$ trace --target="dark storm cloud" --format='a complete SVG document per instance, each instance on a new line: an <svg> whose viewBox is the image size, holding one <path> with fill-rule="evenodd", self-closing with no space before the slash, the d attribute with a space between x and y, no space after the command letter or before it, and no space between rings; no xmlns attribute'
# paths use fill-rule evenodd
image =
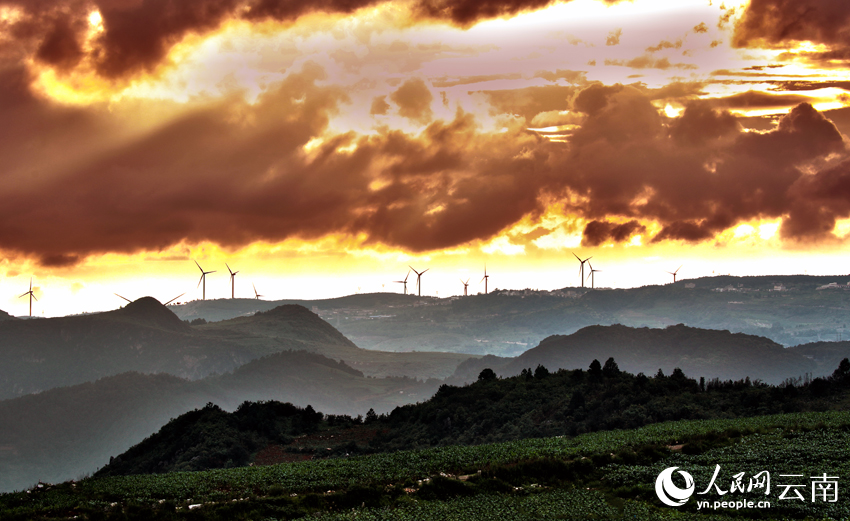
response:
<svg viewBox="0 0 850 521"><path fill-rule="evenodd" d="M813 60L848 59L847 51L850 47L850 11L845 0L751 0L735 30L733 44L737 46L756 46L765 45L782 47L793 42L809 41L830 46L834 50L829 53L808 55Z"/></svg>
<svg viewBox="0 0 850 521"><path fill-rule="evenodd" d="M348 15L361 8L382 4L388 0L324 0L307 2L298 0L198 0L186 1L164 0L0 0L0 6L13 6L21 10L22 16L8 27L11 41L0 54L17 54L21 60L29 53L42 63L65 71L85 61L103 77L115 79L154 69L164 61L170 49L187 35L206 33L220 27L224 21L237 18L255 22L270 20L291 22L306 14L317 12L332 14ZM551 0L467 0L459 2L440 0L414 0L411 8L415 18L439 20L467 28L479 21L542 8L555 2ZM91 50L84 50L82 43L89 26L88 15L96 8L102 16L103 31L90 42Z"/></svg>
<svg viewBox="0 0 850 521"><path fill-rule="evenodd" d="M613 216L642 222L649 220L662 224L662 231L654 237L654 241L677 240L696 242L709 239L740 222L760 218L779 218L788 213L801 197L796 184L807 170L820 164L832 154L845 152L842 137L834 125L808 104L800 104L780 120L776 128L766 133L746 133L729 113L715 109L707 102L691 102L680 117L666 124L645 95L634 87L593 85L576 97L574 107L588 116L571 138L571 148L560 163L564 178L562 187L583 197L569 209L589 219L605 220ZM821 237L821 229L802 226L796 237Z"/></svg>
<svg viewBox="0 0 850 521"><path fill-rule="evenodd" d="M587 223L583 232L581 244L589 247L598 246L607 242L610 240L617 243L626 241L636 234L646 232L646 227L635 220L620 224L611 222L594 220Z"/></svg>
<svg viewBox="0 0 850 521"><path fill-rule="evenodd" d="M460 110L449 120L434 120L416 134L382 127L369 136L350 133L327 135L329 119L347 99L342 89L317 84L325 78L323 69L309 63L249 104L237 96L221 100L132 139L115 139L110 147L93 145L115 133L109 112L49 107L28 95L26 73L21 70L0 73L0 117L11 124L0 128L0 155L4 163L0 201L0 247L30 256L47 266L63 267L94 253L156 251L184 242L210 241L231 249L259 240L278 241L294 236L308 240L331 234L365 235L367 242L423 252L490 238L524 218L540 216L547 210L544 201L556 201L588 222L583 241L588 245L627 241L652 221L663 227L653 240L703 241L747 219L790 216L782 237L796 241L829 239L828 225L847 213L847 167L821 168L830 156L844 153L843 139L833 124L808 104L800 104L766 133L745 133L733 116L705 101L689 101L679 118L665 118L652 103L654 93L632 86L559 87L546 110L572 110L578 125L567 144L552 143L525 129L520 119L506 132L484 133L474 116ZM408 80L415 94L392 100L418 116L426 115L424 82ZM536 116L526 92L512 92L499 100ZM58 156L54 163L33 164L33 157ZM325 140L306 153L303 146L320 136ZM67 154L79 148L91 152L67 161Z"/></svg>

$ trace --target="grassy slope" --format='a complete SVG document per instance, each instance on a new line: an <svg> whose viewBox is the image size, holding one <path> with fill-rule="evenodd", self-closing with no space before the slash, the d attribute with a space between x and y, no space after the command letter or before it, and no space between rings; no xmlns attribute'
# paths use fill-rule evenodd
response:
<svg viewBox="0 0 850 521"><path fill-rule="evenodd" d="M654 494L654 479L662 469L672 466L687 469L702 487L708 482L716 464L722 465L721 484L726 489L733 473L743 471L750 476L761 470L771 471L774 481L773 500L780 494L776 487L782 473L846 475L850 470L848 452L850 413L835 412L776 415L748 419L668 422L631 430L594 433L570 438L550 438L468 447L447 447L361 457L200 472L91 479L25 493L0 495L0 514L5 519L55 519L80 515L141 515L148 519L189 519L189 504L202 505L191 513L191 519L290 519L325 511L327 519L445 519L447 512L464 519L492 519L499 510L521 514L510 518L534 518L528 510L544 517L627 519L656 519L664 515L680 519L712 519L696 513L695 499L679 510L660 505ZM770 513L779 517L837 519L850 515L846 500L835 503L779 503ZM709 513L724 518L735 510ZM741 499L739 495L708 499ZM463 481L455 478L462 474L472 476ZM760 499L754 491L748 498Z"/></svg>

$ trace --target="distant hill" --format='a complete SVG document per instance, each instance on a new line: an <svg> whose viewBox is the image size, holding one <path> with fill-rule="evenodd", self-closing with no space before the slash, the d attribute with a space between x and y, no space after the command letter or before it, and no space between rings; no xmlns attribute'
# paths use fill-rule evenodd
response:
<svg viewBox="0 0 850 521"><path fill-rule="evenodd" d="M36 320L11 320L0 322L0 400L62 386L71 385L125 372L166 373L189 379L199 379L211 374L228 372L254 359L287 350L305 350L344 360L370 376L407 376L421 378L443 378L453 373L457 365L469 356L460 354L403 353L382 353L360 349L333 327L303 306L285 305L247 317L209 324L190 326L153 298L145 297L117 310L98 314Z"/></svg>
<svg viewBox="0 0 850 521"><path fill-rule="evenodd" d="M182 319L222 320L286 303L297 303L311 309L362 348L389 351L437 351L513 357L538 344L547 336L571 334L586 326L622 324L627 326L660 328L681 323L689 326L763 336L785 346L850 338L847 317L850 312L850 275L820 276L797 275L751 277L718 276L679 280L675 283L626 289L596 289L568 287L553 291L517 290L494 290L488 295L442 298L407 296L395 293L375 293L323 300L266 302L248 299L197 301L170 308Z"/></svg>
<svg viewBox="0 0 850 521"><path fill-rule="evenodd" d="M219 330L207 332L184 322L153 298L145 297L117 310L98 314L36 320L13 320L0 322L0 399L8 398L61 386L71 385L125 372L166 373L194 380L215 373L230 371L258 357L288 349L318 348L316 339L321 338L322 345L335 344L350 349L357 349L341 335L328 334L329 325L305 309L286 324L274 339L259 334L246 338L242 333Z"/></svg>
<svg viewBox="0 0 850 521"><path fill-rule="evenodd" d="M612 356L622 369L634 373L655 374L660 368L667 374L679 367L688 377L727 380L749 378L775 384L807 373L830 374L842 357L830 356L821 371L816 362L795 350L785 348L766 338L730 332L695 328L682 325L670 326L664 329L636 328L619 325L586 327L570 335L557 335L546 338L539 345L512 359L484 358L466 363L459 367L458 377L468 381L473 374L488 366L499 374L510 376L519 374L522 370L542 365L552 370L588 367L593 359L603 361Z"/></svg>
<svg viewBox="0 0 850 521"><path fill-rule="evenodd" d="M0 310L0 321L12 320L16 320L16 318L4 311Z"/></svg>
<svg viewBox="0 0 850 521"><path fill-rule="evenodd" d="M816 376L829 374L840 362L843 358L850 358L850 341L842 341L840 342L818 342L789 347L788 351L802 356L813 361L817 365L813 374Z"/></svg>
<svg viewBox="0 0 850 521"><path fill-rule="evenodd" d="M253 361L230 373L191 381L164 374L150 375L127 373L0 402L0 491L26 488L39 480L50 482L71 479L93 471L161 427L174 417L212 402L227 410L235 410L243 401L274 400L290 402L302 407L309 405L327 413L361 415L371 408L383 413L399 405L426 399L436 390L437 382L425 383L403 378L366 378L358 371L342 363L313 353L299 352L282 352Z"/></svg>

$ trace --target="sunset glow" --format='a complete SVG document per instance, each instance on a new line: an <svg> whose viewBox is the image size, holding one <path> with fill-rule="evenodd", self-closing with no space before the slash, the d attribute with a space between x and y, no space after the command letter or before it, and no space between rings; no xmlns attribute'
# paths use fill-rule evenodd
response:
<svg viewBox="0 0 850 521"><path fill-rule="evenodd" d="M392 283L413 267L429 268L425 293L442 297L463 293L458 278L480 279L486 262L491 288L558 288L581 285L572 251L594 257L598 286L623 287L669 283L666 272L682 264L681 279L722 274L844 274L850 229L850 83L847 79L850 13L840 1L801 0L793 5L812 13L802 20L782 1L655 0L535 2L450 3L439 0L328 2L317 12L310 3L201 0L163 11L153 0L135 2L50 0L38 8L22 0L0 0L0 113L4 122L0 144L4 188L0 193L0 310L25 315L28 300L17 297L35 280L34 314L48 316L111 309L124 303L112 295L199 298L197 261L209 271L207 298L230 296L225 262L239 270L236 296L253 297L252 281L267 299L333 297L358 292L399 291Z"/></svg>

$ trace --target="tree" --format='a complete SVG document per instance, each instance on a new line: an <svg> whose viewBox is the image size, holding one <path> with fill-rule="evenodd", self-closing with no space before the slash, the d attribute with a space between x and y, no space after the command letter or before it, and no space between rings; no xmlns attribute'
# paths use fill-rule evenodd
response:
<svg viewBox="0 0 850 521"><path fill-rule="evenodd" d="M612 378L617 376L620 372L619 368L613 357L610 357L602 368L602 374L607 378Z"/></svg>
<svg viewBox="0 0 850 521"><path fill-rule="evenodd" d="M550 374L547 368L541 364L538 364L538 365L534 372L534 377L537 378L543 378L549 375Z"/></svg>
<svg viewBox="0 0 850 521"><path fill-rule="evenodd" d="M370 408L368 412L366 414L364 423L369 424L374 422L378 420L378 416L374 410L373 408Z"/></svg>
<svg viewBox="0 0 850 521"><path fill-rule="evenodd" d="M838 368L834 372L831 379L842 381L850 377L850 361L848 358L844 358L839 364Z"/></svg>
<svg viewBox="0 0 850 521"><path fill-rule="evenodd" d="M484 368L480 373L478 377L478 381L492 381L497 379L497 375L493 370L489 368Z"/></svg>
<svg viewBox="0 0 850 521"><path fill-rule="evenodd" d="M591 380L597 380L601 379L602 375L602 368L600 362L595 358L591 363L589 367L589 371L588 372Z"/></svg>

